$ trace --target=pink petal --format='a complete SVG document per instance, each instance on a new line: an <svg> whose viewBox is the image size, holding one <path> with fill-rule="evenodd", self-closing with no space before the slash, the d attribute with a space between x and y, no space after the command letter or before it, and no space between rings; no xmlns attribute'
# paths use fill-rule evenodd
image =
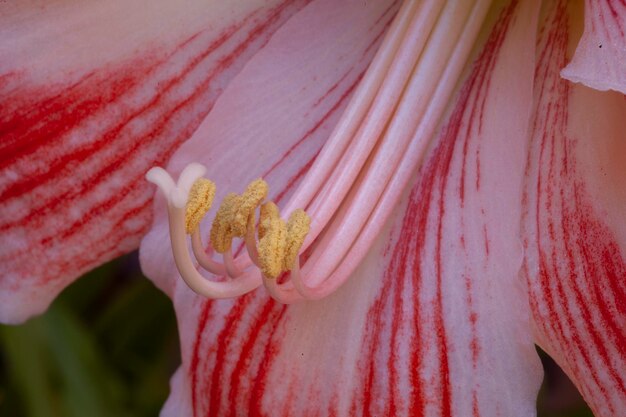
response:
<svg viewBox="0 0 626 417"><path fill-rule="evenodd" d="M134 2L116 0L104 2L11 2L1 5L0 24L0 195L0 321L17 322L44 310L57 293L80 274L105 261L135 248L150 224L152 192L142 176L152 165L164 163L178 146L195 130L227 83L288 17L303 6L306 0L249 2L191 1L183 5L168 1Z"/></svg>
<svg viewBox="0 0 626 417"><path fill-rule="evenodd" d="M525 267L538 343L558 362L574 381L597 416L621 416L626 408L626 246L626 226L624 222L626 159L626 145L623 128L626 115L626 98L620 93L595 91L581 85L573 85L559 78L558 71L567 59L568 48L577 38L569 29L568 21L577 11L566 9L566 2L562 1L548 13L539 43L536 85L536 104L527 171L524 220L526 255Z"/></svg>
<svg viewBox="0 0 626 417"><path fill-rule="evenodd" d="M233 301L204 301L179 282L169 280L177 275L161 258L167 255L156 243L167 239L161 218L142 246L143 268L173 295L181 333L183 365L172 380L172 392L163 415L307 415L430 415L435 416L532 415L542 372L532 343L526 291L517 278L522 259L518 228L528 119L532 97L534 32L538 9L532 2L521 2L518 6L494 11L495 28L454 105L452 114L417 179L417 183L398 210L397 221L381 235L365 261L344 288L322 301L285 306L276 303L260 290ZM338 52L352 61L376 35L370 28L384 9L364 11L351 5L337 6L336 2L317 0L288 23L225 92L204 125L205 156L196 137L177 154L171 165L180 170L184 157L213 162L218 181L239 186L279 160L280 171L272 171L273 186L288 191L305 163L315 152L329 131L312 130L317 139L298 140L326 114L312 104L330 88L326 109L339 102L347 87L331 88L349 64L333 59ZM330 72L313 58L323 49L342 71ZM280 55L287 55L303 63L298 67L290 66L272 77ZM283 79L304 82L296 101L282 85ZM355 42L357 46L341 51L346 46L336 40ZM277 151L266 149L269 139L278 143ZM290 143L303 143L284 157ZM310 49L301 46L312 39L310 31L316 34ZM234 116L235 103L247 110ZM235 139L241 139L247 146L231 145ZM169 268L166 273L158 273L158 268ZM349 17L350 28L341 23Z"/></svg>
<svg viewBox="0 0 626 417"><path fill-rule="evenodd" d="M604 91L609 89L626 93L626 2L619 0L587 0L585 4L584 17L584 31L571 62L562 70L562 76L571 81L581 83L595 89ZM580 11L573 21L580 21L582 17Z"/></svg>

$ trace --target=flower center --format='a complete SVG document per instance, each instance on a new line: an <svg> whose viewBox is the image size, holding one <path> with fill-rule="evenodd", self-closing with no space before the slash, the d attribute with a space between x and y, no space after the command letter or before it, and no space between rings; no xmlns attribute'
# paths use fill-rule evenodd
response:
<svg viewBox="0 0 626 417"><path fill-rule="evenodd" d="M171 240L175 262L183 279L194 291L212 298L226 298L244 294L260 285L261 279L255 279L259 270L264 280L274 280L282 274L299 268L299 252L309 231L310 217L302 210L294 210L286 223L282 218L278 208L273 202L264 202L270 189L263 179L254 180L241 195L231 193L226 195L216 214L211 227L210 238L212 250L223 256L223 262L216 261L204 249L199 230L200 222L212 206L216 188L215 184L202 176L207 170L195 162L183 170L177 184L163 168L155 167L148 172L147 179L157 185L167 198ZM199 265L213 274L229 276L230 280L221 282L212 282L204 278L196 268L187 249L187 235L191 235L193 253ZM233 238L244 238L249 261L256 267L249 268L244 259L234 260L232 252ZM257 207L260 212L257 235L255 224Z"/></svg>
<svg viewBox="0 0 626 417"><path fill-rule="evenodd" d="M421 163L467 60L491 1L444 2L429 0L421 2L406 0L400 9L378 51L336 127L304 179L283 210L288 221L284 221L277 206L270 202L264 202L268 195L268 185L261 179L253 181L241 195L228 194L218 210L210 232L211 251L205 251L197 226L210 206L216 188L209 181L201 178L205 171L199 164L191 164L181 173L177 185L162 168L153 168L146 177L159 186L167 197L172 247L176 264L183 279L196 292L214 298L238 296L263 285L275 299L287 303L305 299L319 299L332 293L346 281L367 253L400 199L411 177ZM187 248L187 234L191 235L192 249L198 264L209 272L231 278L218 282L206 279L196 270ZM246 252L234 258L231 247L234 238L243 238ZM214 261L211 252L222 254L223 262ZM307 256L301 267L299 252L307 250ZM258 229L256 215L258 208L259 212ZM276 279L287 272L285 279Z"/></svg>

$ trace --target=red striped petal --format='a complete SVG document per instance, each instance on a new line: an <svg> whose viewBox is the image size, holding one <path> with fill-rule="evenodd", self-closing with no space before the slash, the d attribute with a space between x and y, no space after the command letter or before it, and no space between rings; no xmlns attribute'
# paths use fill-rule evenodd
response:
<svg viewBox="0 0 626 417"><path fill-rule="evenodd" d="M626 226L624 222L626 159L626 146L623 129L626 112L626 98L620 93L595 91L578 84L572 84L559 78L558 71L568 59L567 54L577 36L568 29L580 11L562 1L547 12L537 53L536 86L536 99L526 180L524 224L526 252L526 271L538 343L551 354L575 382L597 417L622 415L626 407L626 246Z"/></svg>
<svg viewBox="0 0 626 417"><path fill-rule="evenodd" d="M359 388L363 394L352 402L355 415L382 416L406 415L461 416L533 415L542 373L532 343L527 311L527 298L516 276L522 257L517 241L521 183L523 177L526 123L530 108L533 59L528 52L534 46L534 35L528 29L536 26L536 3L522 2L503 11L457 100L454 109L442 132L439 143L422 169L416 185L412 190L398 241L389 248L391 254L383 279L387 283L369 309L359 373L365 377Z"/></svg>
<svg viewBox="0 0 626 417"><path fill-rule="evenodd" d="M152 165L164 163L178 146L196 129L228 82L286 19L305 4L306 0L258 2L186 2L184 6L168 1L130 3L119 0L106 2L58 2L38 5L34 2L14 2L3 4L0 18L0 179L0 322L18 322L44 309L58 292L83 272L105 261L135 248L150 224L152 189L146 186L143 175Z"/></svg>
<svg viewBox="0 0 626 417"><path fill-rule="evenodd" d="M609 89L626 93L626 2L622 0L586 0L585 4L584 17L584 31L572 60L562 71L562 75L569 80L582 83L592 88L605 91Z"/></svg>
<svg viewBox="0 0 626 417"><path fill-rule="evenodd" d="M532 342L526 289L519 283L518 272L522 259L519 231L527 126L532 99L534 31L538 11L535 2L523 2L492 13L495 26L453 106L452 111L411 192L398 211L397 222L381 236L350 282L322 301L285 306L273 301L261 290L233 301L207 301L195 295L182 283L174 286L157 268L169 268L168 275L176 276L153 241L166 238L161 219L142 246L143 264L173 296L181 333L183 365L172 381L173 390L163 414L203 416L238 415L365 415L386 416L401 415L460 416L532 415L542 372ZM303 85L314 93L302 94L310 110L300 127L290 122L285 125L292 144L319 123L326 111L309 104L329 90L327 109L340 102L347 87L333 88L332 77L320 77L320 82ZM288 35L310 25L301 23L318 9L334 3L318 0L278 32L276 50L269 46L249 66L269 67L279 53L303 57L309 52L294 41L288 49ZM278 188L288 190L307 158L289 157L288 146L280 141L279 151L267 158L263 148L254 150L259 157L250 161L251 170L263 171L253 161L269 165L276 160L284 179L275 181ZM346 6L335 11L335 18L345 13L353 19L343 36L374 39L375 35L356 10ZM232 94L243 94L243 86L254 89L248 99L254 100L258 91L273 91L268 79L264 83L242 83ZM220 132L224 141L246 132L229 119ZM332 16L315 22L320 34L338 31ZM288 122L298 112L276 98L276 111ZM314 128L315 144L307 154L312 155L328 133ZM246 112L237 122L248 127L263 120L256 115L248 120ZM274 132L271 117L256 133ZM321 69L311 63L298 69L310 74ZM264 114L268 119L275 104L270 100ZM227 90L219 101L231 102ZM210 161L221 164L218 153ZM236 152L246 152L244 147L235 146ZM178 155L172 164L180 169ZM233 175L254 177L231 170ZM231 101L246 104L243 97Z"/></svg>

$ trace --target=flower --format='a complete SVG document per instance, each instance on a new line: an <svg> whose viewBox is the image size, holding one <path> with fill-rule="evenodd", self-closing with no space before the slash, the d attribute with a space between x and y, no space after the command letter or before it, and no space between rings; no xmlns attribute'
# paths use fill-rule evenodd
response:
<svg viewBox="0 0 626 417"><path fill-rule="evenodd" d="M157 197L154 226L141 244L143 270L174 300L181 334L183 364L172 380L172 393L163 415L532 415L541 373L533 342L539 343L570 374L598 417L617 415L626 405L626 391L622 379L626 363L624 319L626 296L619 282L625 276L623 223L620 215L626 195L620 180L624 165L620 115L625 113L623 6L608 2L587 4L584 38L564 76L598 88L611 88L619 92L601 92L560 79L559 73L574 48L582 11L579 4L526 2L494 5L487 14L488 2L445 4L426 1L417 8L427 45L410 80L419 86L414 105L423 112L399 120L399 106L385 129L392 129L398 122L415 123L418 134L408 143L422 152L389 152L388 158L423 155L412 163L420 169L376 239L367 245L367 254L345 285L322 300L285 305L273 301L262 289L232 300L211 301L195 294L178 277L169 247L163 199ZM294 194L299 180L307 173L375 49L376 41L397 9L397 5L314 1L283 25L230 83L196 132L175 154L167 168L178 173L189 161L202 161L218 187L218 201L226 191L240 191L246 183L262 174L272 188L271 198L281 203ZM475 38L477 46L457 92L447 105L463 63ZM391 173L386 189L404 172L399 161L375 173ZM343 236L331 229L320 240L329 245ZM368 152L369 166L374 166L375 153L387 148L380 144ZM435 111L446 111L441 125Z"/></svg>

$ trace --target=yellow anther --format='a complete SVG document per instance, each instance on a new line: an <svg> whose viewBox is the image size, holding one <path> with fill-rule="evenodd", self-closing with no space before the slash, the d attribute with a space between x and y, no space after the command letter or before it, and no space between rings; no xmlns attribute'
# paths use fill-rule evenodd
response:
<svg viewBox="0 0 626 417"><path fill-rule="evenodd" d="M211 206L215 195L216 187L212 181L204 178L200 178L194 182L190 191L188 201L186 205L185 224L187 234L192 234L197 229L200 222Z"/></svg>
<svg viewBox="0 0 626 417"><path fill-rule="evenodd" d="M245 236L248 223L248 219L254 212L256 208L267 196L269 188L267 184L264 180L259 178L250 183L243 194L240 196L238 204L232 215L232 223L231 225L234 236L241 237Z"/></svg>
<svg viewBox="0 0 626 417"><path fill-rule="evenodd" d="M294 266L295 261L299 253L301 247L310 229L310 218L303 209L296 209L291 215L287 224L287 234L285 254L283 261L283 270L291 270Z"/></svg>
<svg viewBox="0 0 626 417"><path fill-rule="evenodd" d="M260 213L260 217L258 231L258 236L259 240L263 239L269 227L269 223L271 218L276 217L280 217L279 208L272 202L267 202L261 206Z"/></svg>
<svg viewBox="0 0 626 417"><path fill-rule="evenodd" d="M264 275L269 278L277 278L283 270L283 260L285 255L287 232L287 224L277 215L272 215L265 218L265 226L264 235L259 242L258 246L259 260L261 270Z"/></svg>
<svg viewBox="0 0 626 417"><path fill-rule="evenodd" d="M233 237L232 226L231 228L234 209L239 205L239 196L234 193L229 193L224 199L217 212L211 228L210 237L211 244L215 251L219 253L224 253L230 249L231 247Z"/></svg>

